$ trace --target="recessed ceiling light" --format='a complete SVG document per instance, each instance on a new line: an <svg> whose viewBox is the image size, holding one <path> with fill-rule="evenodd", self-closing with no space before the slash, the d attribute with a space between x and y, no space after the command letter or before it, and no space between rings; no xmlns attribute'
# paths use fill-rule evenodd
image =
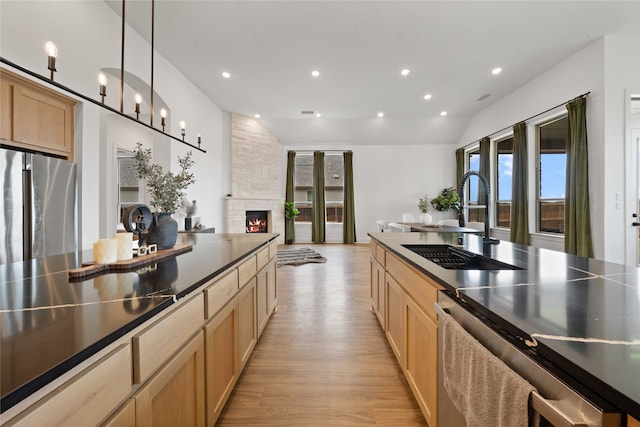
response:
<svg viewBox="0 0 640 427"><path fill-rule="evenodd" d="M318 70L313 70L311 73L312 76L315 77L319 77L320 73Z"/></svg>
<svg viewBox="0 0 640 427"><path fill-rule="evenodd" d="M320 118L322 116L321 113L317 113L316 112L315 117Z"/></svg>
<svg viewBox="0 0 640 427"><path fill-rule="evenodd" d="M228 72L225 71L221 73L221 76L226 79L230 78L231 76L232 75Z"/></svg>
<svg viewBox="0 0 640 427"><path fill-rule="evenodd" d="M384 117L384 113L382 112L378 112L377 115L377 117L381 118Z"/></svg>
<svg viewBox="0 0 640 427"><path fill-rule="evenodd" d="M408 69L405 69L401 70L401 75L404 76L408 76L410 74L410 70Z"/></svg>
<svg viewBox="0 0 640 427"><path fill-rule="evenodd" d="M440 114L442 116L446 116L447 114L447 112L445 111L441 111Z"/></svg>
<svg viewBox="0 0 640 427"><path fill-rule="evenodd" d="M260 119L261 117L261 115L260 114L256 114L253 116L257 119Z"/></svg>
<svg viewBox="0 0 640 427"><path fill-rule="evenodd" d="M502 72L502 68L498 67L497 67L493 69L492 72L493 75L497 75L501 73Z"/></svg>
<svg viewBox="0 0 640 427"><path fill-rule="evenodd" d="M425 99L423 100L430 100L432 97L432 95L428 93L426 94L425 94L423 98Z"/></svg>

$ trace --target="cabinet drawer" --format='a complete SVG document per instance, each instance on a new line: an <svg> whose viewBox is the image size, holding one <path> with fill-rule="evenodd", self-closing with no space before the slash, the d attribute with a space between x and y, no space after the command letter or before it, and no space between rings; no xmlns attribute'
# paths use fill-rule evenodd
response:
<svg viewBox="0 0 640 427"><path fill-rule="evenodd" d="M405 291L416 303L433 321L437 323L437 318L434 308L434 304L437 300L437 291L443 288L416 271L411 267L392 254L387 254L386 259L386 271L390 274L401 284Z"/></svg>
<svg viewBox="0 0 640 427"><path fill-rule="evenodd" d="M256 256L257 260L257 271L260 271L268 262L270 258L269 257L269 248L267 247L259 251Z"/></svg>
<svg viewBox="0 0 640 427"><path fill-rule="evenodd" d="M133 363L134 383L138 384L143 382L155 371L172 355L201 327L204 317L204 298L198 295L161 319L155 322L138 335L133 337Z"/></svg>
<svg viewBox="0 0 640 427"><path fill-rule="evenodd" d="M239 287L242 288L250 279L256 275L257 271L256 256L252 255L238 266L239 280Z"/></svg>
<svg viewBox="0 0 640 427"><path fill-rule="evenodd" d="M205 298L205 318L208 319L212 318L226 303L234 297L239 287L238 274L238 269L233 269L233 270L221 278L214 280L213 284L204 290Z"/></svg>
<svg viewBox="0 0 640 427"><path fill-rule="evenodd" d="M38 402L33 409L29 409L25 415L12 420L8 425L25 426L62 425L96 425L110 413L131 391L131 346L127 344L122 344L111 352Z"/></svg>
<svg viewBox="0 0 640 427"><path fill-rule="evenodd" d="M273 242L275 243L270 244L269 247L269 259L275 258L277 254L278 246L277 248L277 243Z"/></svg>
<svg viewBox="0 0 640 427"><path fill-rule="evenodd" d="M375 256L376 260L380 263L380 265L384 267L386 262L386 252L383 247L379 245L375 245L376 249Z"/></svg>

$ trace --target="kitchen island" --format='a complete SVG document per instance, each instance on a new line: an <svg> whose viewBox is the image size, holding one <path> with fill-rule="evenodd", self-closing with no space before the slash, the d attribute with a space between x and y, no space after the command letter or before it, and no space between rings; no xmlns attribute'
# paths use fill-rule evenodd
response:
<svg viewBox="0 0 640 427"><path fill-rule="evenodd" d="M636 268L506 242L484 246L479 236L445 233L370 233L372 240L372 295L374 310L393 309L403 299L397 296L402 290L397 282L419 283L422 274L430 290L416 289L407 292L423 292L425 297L416 298L418 308L427 314L423 324L437 326L429 308L437 290L443 290L513 336L521 349L590 400L599 405L640 418L640 276ZM405 245L444 245L455 246L521 268L517 270L447 270L409 250ZM396 342L405 347L407 354L401 354L407 365L405 371L414 390L419 389L420 376L410 371L411 347L403 342L399 326L393 323L392 315L387 313L381 320L396 354ZM391 278L386 280L386 293L376 293L374 287L380 284L380 271L385 269ZM413 320L412 315L413 302L405 307L406 323ZM524 343L535 339L537 346L531 347ZM410 268L398 269L400 263L406 264ZM425 397L427 412L431 410ZM405 340L412 339L405 333Z"/></svg>
<svg viewBox="0 0 640 427"><path fill-rule="evenodd" d="M1 423L35 425L41 421L89 425L101 424L108 417L131 417L140 426L158 416L155 400L168 385L188 384L186 390L172 389L182 394L192 407L180 418L174 418L178 426L184 419L195 425L213 424L275 306L277 295L275 261L277 234L256 234L181 234L178 243L192 243L192 251L129 270L99 274L79 279L70 279L68 272L93 259L91 251L61 255L0 266L0 284L2 401ZM165 401L166 411L182 414ZM208 376L219 369L226 374L215 378ZM172 383L172 374L183 376Z"/></svg>

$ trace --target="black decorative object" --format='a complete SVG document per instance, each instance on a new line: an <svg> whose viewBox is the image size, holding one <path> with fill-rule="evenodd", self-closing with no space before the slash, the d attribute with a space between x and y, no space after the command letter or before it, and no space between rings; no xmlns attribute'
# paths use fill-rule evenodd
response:
<svg viewBox="0 0 640 427"><path fill-rule="evenodd" d="M185 217L185 231L189 231L192 230L192 218L190 217Z"/></svg>
<svg viewBox="0 0 640 427"><path fill-rule="evenodd" d="M156 244L158 249L168 249L173 247L177 240L178 224L176 220L172 218L170 213L165 212L153 213L153 219L149 228L147 238L147 244Z"/></svg>

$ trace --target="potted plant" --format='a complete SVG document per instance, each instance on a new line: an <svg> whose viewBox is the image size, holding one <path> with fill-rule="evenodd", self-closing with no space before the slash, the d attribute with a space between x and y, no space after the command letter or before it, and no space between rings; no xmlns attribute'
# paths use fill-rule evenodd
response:
<svg viewBox="0 0 640 427"><path fill-rule="evenodd" d="M192 218L195 214L197 210L196 200L190 201L185 197L182 202L182 206L186 216L185 219L185 230L190 231L193 227Z"/></svg>
<svg viewBox="0 0 640 427"><path fill-rule="evenodd" d="M418 207L421 213L422 213L421 218L421 220L422 224L426 225L431 224L432 220L432 217L427 213L428 211L429 202L426 193L425 195L419 198Z"/></svg>
<svg viewBox="0 0 640 427"><path fill-rule="evenodd" d="M299 214L299 210L295 206L295 202L290 202L284 201L285 226L285 244L292 244L295 239L295 230L294 221L295 217Z"/></svg>
<svg viewBox="0 0 640 427"><path fill-rule="evenodd" d="M142 144L138 142L134 151L135 166L138 177L145 180L147 189L150 196L150 204L156 209L147 237L147 242L151 244L156 243L159 249L173 248L177 239L177 223L171 216L180 207L187 187L195 182L194 176L189 170L194 164L190 150L185 157L178 157L178 162L181 170L175 174L169 171L165 171L160 165L152 163L152 154L151 149L143 149Z"/></svg>
<svg viewBox="0 0 640 427"><path fill-rule="evenodd" d="M460 198L457 191L452 187L444 188L439 195L431 200L431 205L437 210L443 212L452 209L458 210L460 206Z"/></svg>

